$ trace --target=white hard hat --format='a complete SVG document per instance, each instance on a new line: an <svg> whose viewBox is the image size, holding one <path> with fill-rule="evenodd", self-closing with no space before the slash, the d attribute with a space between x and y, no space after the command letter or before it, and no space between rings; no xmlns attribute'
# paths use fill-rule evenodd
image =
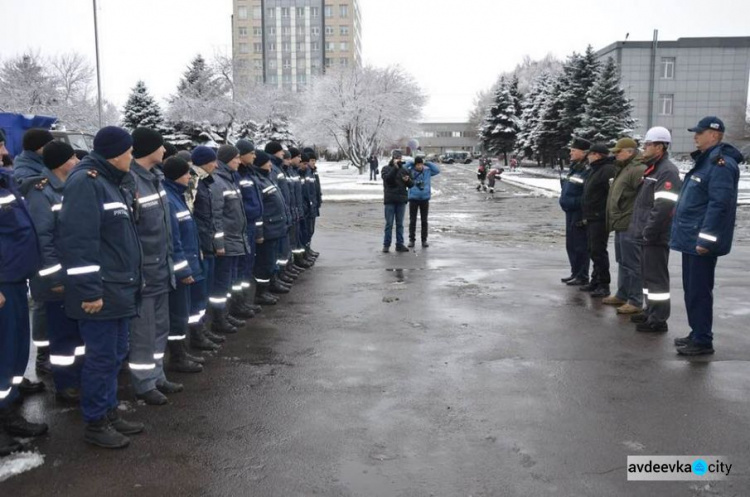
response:
<svg viewBox="0 0 750 497"><path fill-rule="evenodd" d="M671 143L671 133L666 128L662 127L654 127L649 129L644 139L644 142L656 142Z"/></svg>

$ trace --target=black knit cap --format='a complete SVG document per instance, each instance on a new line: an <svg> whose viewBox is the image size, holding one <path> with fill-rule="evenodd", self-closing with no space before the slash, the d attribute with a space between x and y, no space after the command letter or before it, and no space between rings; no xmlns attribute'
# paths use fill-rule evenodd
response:
<svg viewBox="0 0 750 497"><path fill-rule="evenodd" d="M302 152L297 148L295 147L289 147L289 152L292 160L293 159L300 156L301 156Z"/></svg>
<svg viewBox="0 0 750 497"><path fill-rule="evenodd" d="M39 128L31 128L24 134L22 143L24 151L36 151L44 147L48 143L54 140L53 135L48 130Z"/></svg>
<svg viewBox="0 0 750 497"><path fill-rule="evenodd" d="M162 167L165 177L170 180L175 181L182 177L190 171L189 163L183 159L177 156L172 156L165 161Z"/></svg>
<svg viewBox="0 0 750 497"><path fill-rule="evenodd" d="M603 155L607 158L610 154L610 150L608 146L607 148L607 145L603 143L599 143L592 145L589 150L589 153L595 153Z"/></svg>
<svg viewBox="0 0 750 497"><path fill-rule="evenodd" d="M139 127L133 131L132 135L133 139L133 155L136 159L145 157L156 151L164 145L164 140L161 134L151 128Z"/></svg>
<svg viewBox="0 0 750 497"><path fill-rule="evenodd" d="M71 159L75 155L75 151L69 144L59 141L53 141L44 146L43 155L43 162L48 169L53 170L63 165Z"/></svg>
<svg viewBox="0 0 750 497"><path fill-rule="evenodd" d="M266 144L265 148L265 152L271 155L274 155L279 152L283 150L283 148L282 144L276 141L273 141Z"/></svg>
<svg viewBox="0 0 750 497"><path fill-rule="evenodd" d="M166 151L163 158L164 161L170 157L177 155L178 151L176 147L172 144L167 142L164 142L164 146L166 150Z"/></svg>
<svg viewBox="0 0 750 497"><path fill-rule="evenodd" d="M313 159L317 160L317 154L313 148L309 147L305 147L302 151L307 154L308 154L309 158L309 160L313 160Z"/></svg>
<svg viewBox="0 0 750 497"><path fill-rule="evenodd" d="M255 146L253 142L249 140L245 139L240 139L235 145L239 151L241 157L242 156L255 152Z"/></svg>
<svg viewBox="0 0 750 497"><path fill-rule="evenodd" d="M89 155L89 152L85 150L79 149L75 149L74 151L76 156L79 160L84 160L82 159Z"/></svg>
<svg viewBox="0 0 750 497"><path fill-rule="evenodd" d="M271 161L271 156L265 152L258 150L256 153L256 157L254 161L254 166L260 168L267 163Z"/></svg>
<svg viewBox="0 0 750 497"><path fill-rule="evenodd" d="M218 160L226 164L227 164L240 155L240 153L238 149L232 145L223 145L218 149L217 156Z"/></svg>
<svg viewBox="0 0 750 497"><path fill-rule="evenodd" d="M94 151L100 155L105 159L112 159L120 156L127 152L133 145L133 138L127 131L122 128L114 126L107 126L98 131L94 139Z"/></svg>
<svg viewBox="0 0 750 497"><path fill-rule="evenodd" d="M570 149L576 149L584 151L588 151L591 147L591 142L582 138L574 137L569 147Z"/></svg>

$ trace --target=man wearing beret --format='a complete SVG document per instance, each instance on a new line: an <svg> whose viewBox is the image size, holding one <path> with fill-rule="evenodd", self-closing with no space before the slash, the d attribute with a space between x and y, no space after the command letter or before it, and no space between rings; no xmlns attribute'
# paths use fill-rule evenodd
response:
<svg viewBox="0 0 750 497"><path fill-rule="evenodd" d="M571 162L568 174L561 181L561 194L559 203L566 216L566 248L571 268L570 276L562 278L562 282L570 286L582 286L589 284L589 270L590 264L589 259L586 227L583 221L582 205L583 187L589 172L586 161L586 155L591 146L591 142L575 136L570 146L570 156Z"/></svg>
<svg viewBox="0 0 750 497"><path fill-rule="evenodd" d="M609 258L607 248L609 239L606 222L606 204L611 181L616 172L614 157L610 156L610 150L606 145L601 143L592 145L587 156L591 171L585 181L582 202L583 217L587 227L587 231L589 255L593 264L593 268L590 283L579 289L590 292L593 298L602 298L610 295L610 283Z"/></svg>
<svg viewBox="0 0 750 497"><path fill-rule="evenodd" d="M68 403L78 403L80 396L80 377L85 351L78 327L78 322L65 315L64 302L64 270L57 248L59 232L59 216L62 205L64 184L71 171L79 162L72 147L66 143L53 140L44 147L43 156L45 167L42 177L37 179L25 193L40 243L42 262L40 270L30 281L31 294L36 304L45 309L48 325L50 359L57 400Z"/></svg>
<svg viewBox="0 0 750 497"><path fill-rule="evenodd" d="M733 146L723 142L725 127L721 119L714 116L704 117L695 127L688 130L693 133L697 149L692 155L695 165L686 175L676 208L670 244L671 248L682 253L682 262L684 297L691 331L687 337L675 339L678 354L689 356L713 354L713 293L715 270L718 258L730 252L735 228L738 194L739 170L738 165L743 159L742 154Z"/></svg>
<svg viewBox="0 0 750 497"><path fill-rule="evenodd" d="M59 222L59 255L67 276L65 283L65 308L67 316L78 321L86 352L81 381L81 408L86 426L84 438L88 443L106 448L121 448L130 444L127 435L141 432L144 425L125 421L119 416L117 394L117 378L122 362L127 355L131 319L136 316L142 283L141 268L141 248L134 220L134 194L125 187L131 165L133 139L125 129L109 126L100 130L94 138L94 149L71 173L65 183Z"/></svg>
<svg viewBox="0 0 750 497"><path fill-rule="evenodd" d="M610 187L607 202L607 220L608 232L615 231L615 255L618 266L618 289L615 295L603 299L602 304L617 306L617 314L640 314L643 303L643 286L640 274L641 260L641 247L628 231L638 190L646 167L640 161L637 143L631 138L621 138L611 151L615 156L616 174Z"/></svg>

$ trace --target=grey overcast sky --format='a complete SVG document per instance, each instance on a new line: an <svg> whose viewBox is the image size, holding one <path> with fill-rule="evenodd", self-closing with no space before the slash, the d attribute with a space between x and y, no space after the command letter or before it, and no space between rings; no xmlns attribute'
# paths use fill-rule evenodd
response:
<svg viewBox="0 0 750 497"><path fill-rule="evenodd" d="M399 64L415 76L430 98L423 117L429 121L465 121L476 92L490 86L501 72L512 70L525 54L537 59L551 53L561 58L574 51L584 51L588 43L599 49L630 34L630 40L650 40L654 29L659 29L661 40L707 36L750 36L750 0L727 0L712 3L705 0L632 0L625 2L582 0L519 1L493 0L360 0L363 24L363 49L365 62L377 65ZM198 51L208 58L215 53L231 53L231 24L232 0L98 0L103 87L104 95L121 107L134 83L142 78L157 97L163 99L172 93L185 66ZM46 55L79 50L94 61L92 0L0 0L0 59L32 49Z"/></svg>

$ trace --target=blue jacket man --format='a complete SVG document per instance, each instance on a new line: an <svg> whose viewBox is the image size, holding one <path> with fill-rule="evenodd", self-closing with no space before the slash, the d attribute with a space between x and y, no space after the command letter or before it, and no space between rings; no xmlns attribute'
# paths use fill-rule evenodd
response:
<svg viewBox="0 0 750 497"><path fill-rule="evenodd" d="M142 283L141 272L142 256L134 218L134 193L125 187L132 156L132 137L123 129L109 126L100 130L94 140L94 150L72 172L65 183L63 203L59 220L60 225L59 251L67 276L65 284L65 308L68 316L79 321L79 327L86 349L81 385L81 407L86 425L84 439L89 443L106 448L122 448L130 443L126 435L140 433L144 425L126 422L118 415L117 376L128 349L130 321L136 315Z"/></svg>
<svg viewBox="0 0 750 497"><path fill-rule="evenodd" d="M262 194L253 165L256 156L255 145L248 140L242 139L237 142L236 146L239 151L241 164L238 170L237 175L247 222L247 237L249 248L247 256L240 261L239 270L242 279L241 283L243 290L243 303L251 312L256 313L261 312L261 307L254 304L257 287L254 280L254 269L257 250L257 240L263 239L263 203Z"/></svg>
<svg viewBox="0 0 750 497"><path fill-rule="evenodd" d="M408 194L410 218L409 229L409 247L414 247L416 235L416 221L418 211L421 219L421 240L423 248L427 248L428 226L429 204L431 196L431 178L440 174L440 170L437 166L430 162L425 163L423 157L417 157L414 162L407 162L406 169L411 172L412 180L412 185L409 189Z"/></svg>
<svg viewBox="0 0 750 497"><path fill-rule="evenodd" d="M570 147L571 164L568 174L561 181L561 192L559 203L565 213L566 239L566 249L571 269L570 276L562 278L562 282L570 286L583 286L588 284L589 278L590 259L588 251L587 230L583 218L583 202L584 185L590 173L586 161L587 152L592 145L589 141L574 137Z"/></svg>
<svg viewBox="0 0 750 497"><path fill-rule="evenodd" d="M64 305L64 271L57 247L57 242L59 235L59 215L62 207L64 183L73 167L79 162L72 147L65 142L53 141L45 146L43 155L45 166L42 177L33 182L28 183L29 189L25 194L36 228L41 248L42 262L41 269L30 281L31 293L36 305L44 308L47 321L51 369L56 391L56 396L59 401L75 403L79 402L80 376L85 351L78 327L78 323L66 315Z"/></svg>
<svg viewBox="0 0 750 497"><path fill-rule="evenodd" d="M714 115L702 119L690 132L696 133L694 137L698 150L692 154L695 164L685 177L673 220L670 247L683 254L683 284L685 291L685 301L691 333L686 337L675 339L678 354L692 356L713 353L713 289L717 258L730 253L735 226L738 194L739 171L738 163L742 161L742 154L734 147L722 142L725 130L724 123Z"/></svg>
<svg viewBox="0 0 750 497"><path fill-rule="evenodd" d="M274 181L281 192L284 199L287 218L287 234L278 240L278 247L276 265L276 269L272 277L270 292L277 294L284 294L289 292L289 287L280 282L278 277L281 273L285 272L291 258L291 242L290 237L295 215L294 198L290 180L284 170L284 159L285 152L280 142L273 141L266 144L265 152L271 156Z"/></svg>
<svg viewBox="0 0 750 497"><path fill-rule="evenodd" d="M29 355L30 326L27 293L27 278L33 276L40 267L39 245L31 216L10 172L0 168L0 456L4 456L21 448L21 444L15 441L11 436L27 437L41 435L47 431L47 425L30 423L21 416L14 402L19 394L18 387L22 381ZM4 151L4 135L0 131L0 152Z"/></svg>

